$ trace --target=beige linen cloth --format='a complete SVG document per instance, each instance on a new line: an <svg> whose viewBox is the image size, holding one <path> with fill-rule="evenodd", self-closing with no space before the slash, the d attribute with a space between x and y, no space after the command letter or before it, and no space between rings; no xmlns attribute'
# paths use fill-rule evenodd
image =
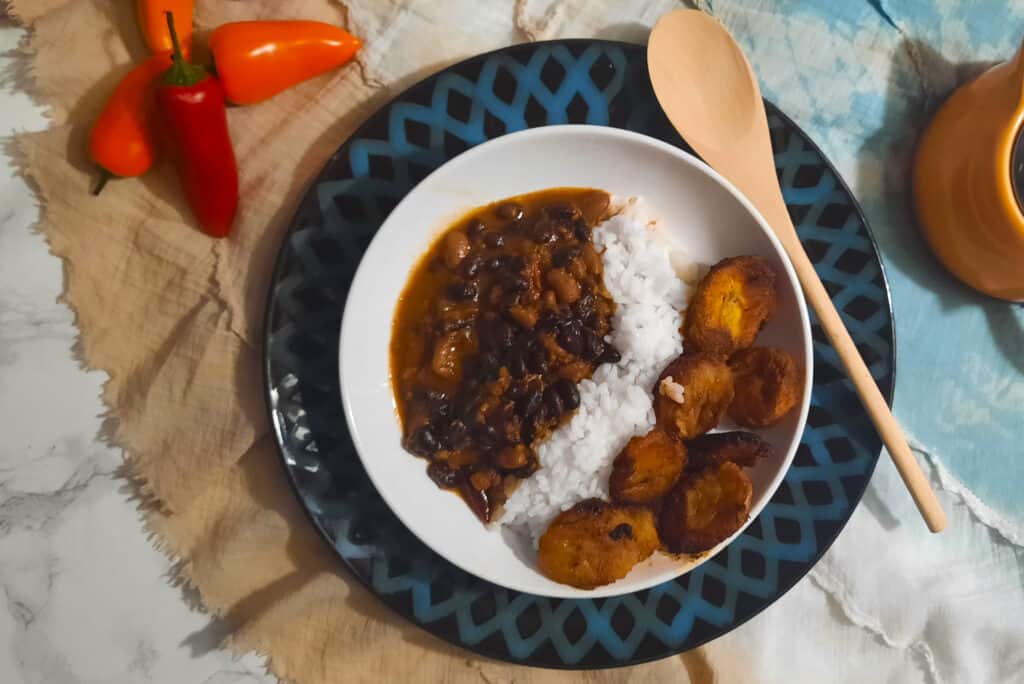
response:
<svg viewBox="0 0 1024 684"><path fill-rule="evenodd" d="M303 684L368 681L663 681L708 680L711 666L701 652L625 670L575 674L523 668L475 658L403 622L354 581L309 524L285 480L265 414L260 371L262 314L272 262L302 191L331 153L368 114L413 79L464 56L512 42L548 36L549 27L580 11L581 2L554 3L536 17L525 2L355 2L344 5L314 0L198 0L195 21L199 37L226 21L265 18L308 18L344 25L367 41L358 63L305 84L258 106L230 109L229 119L241 173L241 208L231 239L216 241L196 231L172 169L163 162L141 179L112 181L98 198L88 194L96 174L85 153L88 129L119 79L146 54L133 17L134 2L93 0L11 0L7 10L30 30L25 46L26 85L51 112L52 127L16 140L16 157L41 199L41 230L65 268L65 298L77 317L83 363L109 373L103 397L110 410L109 437L125 449L128 473L143 494L145 521L157 545L178 562L179 578L197 590L204 604L228 628L230 648L268 654L271 670L282 679ZM588 22L615 25L612 1L587 7ZM672 3L645 3L641 19L648 24ZM609 37L636 38L643 26L621 24Z"/></svg>

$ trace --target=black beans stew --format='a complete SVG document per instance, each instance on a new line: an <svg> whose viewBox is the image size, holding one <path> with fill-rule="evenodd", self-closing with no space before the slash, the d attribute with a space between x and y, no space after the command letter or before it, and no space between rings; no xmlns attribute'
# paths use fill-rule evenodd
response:
<svg viewBox="0 0 1024 684"><path fill-rule="evenodd" d="M618 362L620 353L605 341L615 306L603 283L601 258L591 243L592 228L608 213L609 195L599 190L558 188L508 199L477 209L447 230L415 267L397 307L390 346L392 379L406 450L430 460L426 473L440 487L457 491L481 520L487 523L517 484L537 470L536 446L573 413L580 401L577 382L590 376L599 364Z"/></svg>

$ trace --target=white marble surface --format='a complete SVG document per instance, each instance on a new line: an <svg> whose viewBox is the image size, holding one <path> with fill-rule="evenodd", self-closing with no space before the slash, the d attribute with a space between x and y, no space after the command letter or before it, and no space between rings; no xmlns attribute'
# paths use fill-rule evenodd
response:
<svg viewBox="0 0 1024 684"><path fill-rule="evenodd" d="M71 352L77 334L69 310L57 301L62 285L61 263L49 254L43 239L31 229L38 216L35 199L24 182L13 175L6 153L0 168L0 433L0 682L6 684L102 682L110 684L128 682L233 684L271 682L262 658L252 655L237 659L218 646L216 630L205 630L211 619L189 605L195 602L168 582L169 561L153 548L142 529L138 512L123 481L114 476L122 454L96 440L104 410L98 396L105 374L82 371ZM42 112L6 78L0 84L0 136L46 126ZM22 32L6 23L0 25L0 71L9 74L10 54Z"/></svg>

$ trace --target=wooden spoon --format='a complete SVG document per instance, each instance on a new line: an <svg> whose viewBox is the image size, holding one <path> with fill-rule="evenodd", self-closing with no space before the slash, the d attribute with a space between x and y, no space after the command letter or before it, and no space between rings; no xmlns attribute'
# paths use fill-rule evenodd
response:
<svg viewBox="0 0 1024 684"><path fill-rule="evenodd" d="M760 211L787 252L807 298L845 368L930 531L939 532L947 525L945 515L898 425L800 243L782 197L775 170L766 116L757 80L739 45L717 20L697 10L677 10L661 18L653 29L648 46L648 66L654 91L664 111L679 133L708 164L731 181Z"/></svg>

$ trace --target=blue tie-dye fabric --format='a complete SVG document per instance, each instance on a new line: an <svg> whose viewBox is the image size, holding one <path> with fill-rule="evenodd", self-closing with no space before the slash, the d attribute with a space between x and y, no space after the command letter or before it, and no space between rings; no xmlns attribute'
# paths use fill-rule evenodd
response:
<svg viewBox="0 0 1024 684"><path fill-rule="evenodd" d="M897 344L896 414L917 445L929 452L986 503L1020 529L1024 521L1024 307L987 298L961 285L939 266L918 234L909 205L909 165L917 138L935 109L956 85L980 72L988 64L1010 58L1024 37L1024 2L1020 0L782 0L716 0L703 4L727 24L748 51L766 93L818 141L856 191L879 243L893 294Z"/></svg>

